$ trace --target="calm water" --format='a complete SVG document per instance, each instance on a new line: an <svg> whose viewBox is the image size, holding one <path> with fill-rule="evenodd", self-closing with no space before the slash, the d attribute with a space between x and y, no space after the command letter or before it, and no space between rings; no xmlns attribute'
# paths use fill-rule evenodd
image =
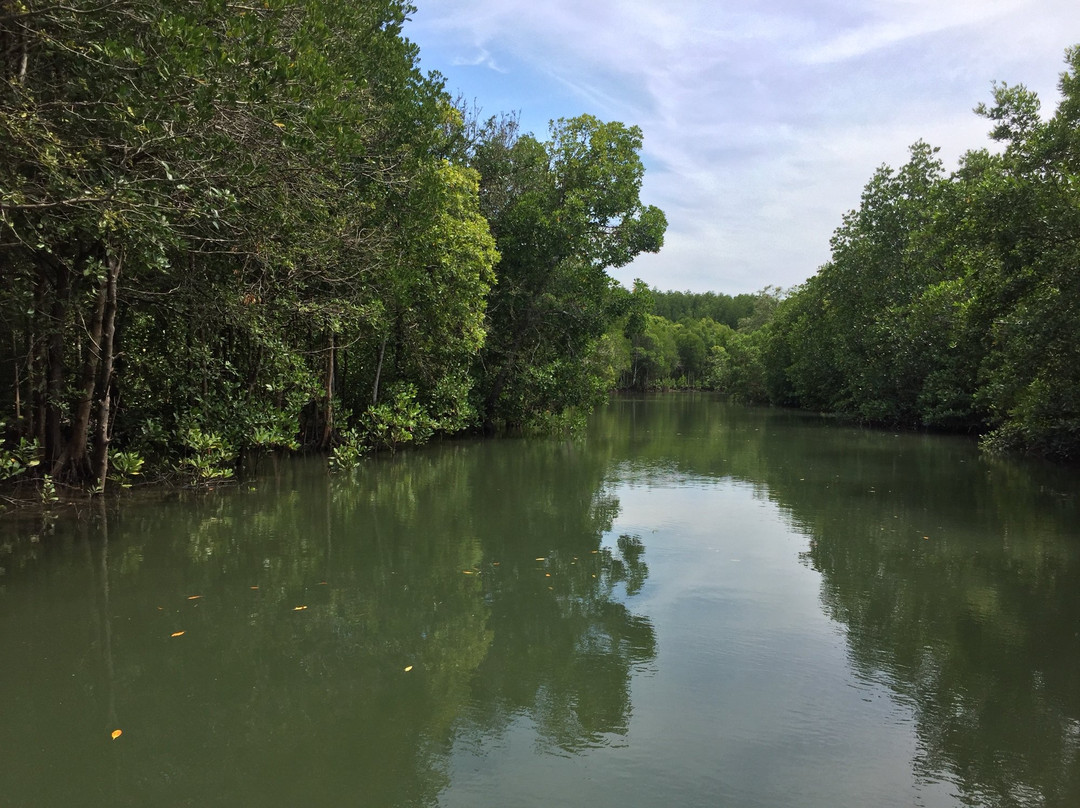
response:
<svg viewBox="0 0 1080 808"><path fill-rule="evenodd" d="M597 416L582 441L460 441L370 462L351 478L328 479L319 460L264 462L257 480L204 495L87 509L82 519L0 521L0 806L447 806L768 806L1062 806L1080 806L1080 480L1075 474L980 458L968 441L840 428L810 417L729 407L702 396L617 401Z"/></svg>

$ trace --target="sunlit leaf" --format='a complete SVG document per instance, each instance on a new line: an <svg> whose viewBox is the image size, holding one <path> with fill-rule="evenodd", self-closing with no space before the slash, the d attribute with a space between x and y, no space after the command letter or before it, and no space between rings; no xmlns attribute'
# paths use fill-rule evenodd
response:
<svg viewBox="0 0 1080 808"><path fill-rule="evenodd" d="M414 666L410 665L404 668L404 672L408 672L412 670Z"/></svg>
<svg viewBox="0 0 1080 808"><path fill-rule="evenodd" d="M122 735L122 729L116 729L111 732L111 738L114 740L118 738Z"/></svg>
<svg viewBox="0 0 1080 808"><path fill-rule="evenodd" d="M535 560L539 562L540 561L544 561L547 559L544 557L537 557Z"/></svg>
<svg viewBox="0 0 1080 808"><path fill-rule="evenodd" d="M185 634L185 631L179 631L171 634L170 636L174 638L177 637L181 636Z"/></svg>
<svg viewBox="0 0 1080 808"><path fill-rule="evenodd" d="M301 605L294 607L294 611L306 610L309 607L306 605Z"/></svg>
<svg viewBox="0 0 1080 808"><path fill-rule="evenodd" d="M196 600L201 598L203 596L199 595L192 595L194 596L190 596L186 599L191 600Z"/></svg>
<svg viewBox="0 0 1080 808"><path fill-rule="evenodd" d="M463 573L467 575L471 575L475 573L471 570L463 570Z"/></svg>

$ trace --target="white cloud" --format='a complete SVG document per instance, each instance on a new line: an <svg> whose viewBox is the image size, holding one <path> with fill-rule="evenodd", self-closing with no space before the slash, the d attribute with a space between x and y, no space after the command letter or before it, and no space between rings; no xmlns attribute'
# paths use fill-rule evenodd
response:
<svg viewBox="0 0 1080 808"><path fill-rule="evenodd" d="M479 48L472 57L462 56L452 57L451 64L456 67L470 67L481 66L486 67L499 73L506 73L507 70L498 65L490 52L483 48Z"/></svg>
<svg viewBox="0 0 1080 808"><path fill-rule="evenodd" d="M788 286L809 277L828 256L828 238L878 165L903 163L908 145L920 138L940 147L950 167L965 149L984 146L986 125L969 111L989 94L991 80L1021 81L1044 96L1044 109L1051 111L1064 48L1080 37L1080 5L1073 0L883 0L768 0L754 4L697 0L547 0L420 0L413 30L406 32L419 42L424 66L442 71L452 92L460 87L489 111L520 110L525 128L544 134L547 120L585 112L642 126L648 170L642 196L666 210L670 228L663 253L642 257L616 274L621 280L641 276L655 286L731 292L751 291L770 283Z"/></svg>

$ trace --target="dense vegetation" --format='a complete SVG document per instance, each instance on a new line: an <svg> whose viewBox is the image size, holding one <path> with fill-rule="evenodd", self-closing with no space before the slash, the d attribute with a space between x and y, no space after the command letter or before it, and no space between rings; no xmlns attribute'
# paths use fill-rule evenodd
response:
<svg viewBox="0 0 1080 808"><path fill-rule="evenodd" d="M836 413L869 423L977 432L988 450L1022 451L1062 460L1080 459L1080 48L1069 49L1060 85L1062 100L1053 115L1043 120L1037 96L1022 86L995 85L992 104L976 109L994 125L990 135L1002 147L967 151L955 172L946 173L933 147L921 142L911 147L909 161L898 170L883 165L866 185L860 207L848 214L832 239L832 259L810 280L785 295L759 294L757 312L733 331L685 305L670 316L679 323L649 318L634 344L647 380L665 377L727 392L737 398ZM631 384L641 386L642 376L631 374Z"/></svg>
<svg viewBox="0 0 1080 808"><path fill-rule="evenodd" d="M411 7L403 0L365 0L342 7L327 0L272 0L255 7L218 0L74 0L61 6L32 0L2 0L0 10L0 414L0 480L28 477L102 489L108 478L136 474L145 461L201 481L227 476L247 452L302 445L332 450L335 463L348 466L366 449L397 446L471 428L548 424L595 405L610 388L701 387L739 399L830 411L868 422L980 432L988 448L1028 451L1065 460L1080 456L1080 182L1080 49L1069 50L1059 109L1043 120L1037 97L1022 86L995 85L993 105L980 107L1001 149L969 151L948 175L932 147L919 142L902 169L880 168L832 239L833 259L802 287L734 296L621 288L606 272L662 245L664 213L641 202L641 130L587 116L553 122L548 140L520 132L513 116L479 120L452 103L438 75L420 72L418 51L402 34Z"/></svg>
<svg viewBox="0 0 1080 808"><path fill-rule="evenodd" d="M781 305L763 342L771 400L841 413L873 422L985 431L984 446L996 449L1021 450L1061 459L1080 458L1080 49L1072 48L1060 84L1062 100L1052 117L1040 119L1038 98L1023 86L995 85L993 104L976 110L993 123L992 137L1003 149L967 151L956 171L946 175L934 149L921 142L911 147L909 162L897 171L882 166L866 186L859 209L848 214L832 239L832 260Z"/></svg>
<svg viewBox="0 0 1080 808"><path fill-rule="evenodd" d="M716 293L658 292L638 283L631 294L630 312L608 334L608 354L616 360L612 375L621 390L703 389L721 392L736 400L754 403L768 398L763 375L761 346L762 327L770 322L782 296L780 290L769 287L759 293L730 296Z"/></svg>
<svg viewBox="0 0 1080 808"><path fill-rule="evenodd" d="M420 72L417 50L401 33L411 7L403 0L273 0L251 5L218 0L74 0L60 5L33 0L0 2L0 365L0 479L37 474L45 480L102 488L110 475L137 473L145 458L199 480L227 476L245 451L299 445L335 448L342 464L369 447L390 447L479 425L522 424L594 400L608 378L581 373L582 361L628 300L604 272L644 250L659 250L666 224L662 213L639 202L641 131L585 116L553 123L550 141L519 134L512 119L468 120L445 93L440 76Z"/></svg>

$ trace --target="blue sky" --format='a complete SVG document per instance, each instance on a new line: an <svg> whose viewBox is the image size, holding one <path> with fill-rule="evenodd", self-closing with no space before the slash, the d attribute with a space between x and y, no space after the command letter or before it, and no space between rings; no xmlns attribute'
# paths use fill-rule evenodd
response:
<svg viewBox="0 0 1080 808"><path fill-rule="evenodd" d="M611 273L627 285L637 276L657 288L736 293L801 283L829 258L829 239L845 212L857 206L862 189L880 164L902 165L909 145L920 138L939 148L949 170L964 151L989 145L987 123L970 110L989 98L993 80L1024 84L1040 94L1045 114L1054 111L1065 48L1080 42L1080 0L757 0L710 2L703 0L414 0L417 10L404 33L419 45L422 69L442 73L449 91L476 102L485 115L517 111L524 129L546 138L549 120L585 113L640 126L645 134L643 201L664 208L669 222L665 248Z"/></svg>

